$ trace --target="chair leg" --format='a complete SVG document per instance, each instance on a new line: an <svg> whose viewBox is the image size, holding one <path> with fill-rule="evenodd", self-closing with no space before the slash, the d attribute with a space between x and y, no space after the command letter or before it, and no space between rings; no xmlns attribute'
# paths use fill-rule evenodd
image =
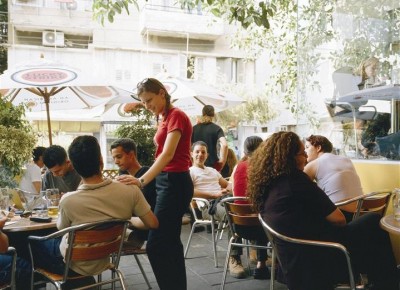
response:
<svg viewBox="0 0 400 290"><path fill-rule="evenodd" d="M272 249L272 258L271 271L270 286L270 290L274 290L275 277L276 273L276 253L274 249Z"/></svg>
<svg viewBox="0 0 400 290"><path fill-rule="evenodd" d="M215 265L216 269L218 267L217 252L216 245L217 241L216 240L216 236L214 223L212 220L211 227L212 235L213 247L214 255Z"/></svg>
<svg viewBox="0 0 400 290"><path fill-rule="evenodd" d="M122 273L119 269L115 269L115 273L116 273L119 279L121 286L121 287L123 290L127 290L128 289L126 285L124 277ZM113 272L114 274L114 271ZM113 284L114 286L114 283Z"/></svg>
<svg viewBox="0 0 400 290"><path fill-rule="evenodd" d="M138 256L135 254L134 253L134 257L138 265L141 272L148 287L148 289L152 289L151 285L150 284L146 274L142 266Z"/></svg>
<svg viewBox="0 0 400 290"><path fill-rule="evenodd" d="M187 254L190 244L194 230L198 224L197 222L194 222L192 226L192 227L188 240L184 253L184 258L186 258Z"/></svg>
<svg viewBox="0 0 400 290"><path fill-rule="evenodd" d="M222 280L220 288L220 290L224 290L225 283L227 274L227 272L229 264L229 260L231 252L232 246L231 244L234 238L232 236L229 242L228 249L225 262L223 274Z"/></svg>

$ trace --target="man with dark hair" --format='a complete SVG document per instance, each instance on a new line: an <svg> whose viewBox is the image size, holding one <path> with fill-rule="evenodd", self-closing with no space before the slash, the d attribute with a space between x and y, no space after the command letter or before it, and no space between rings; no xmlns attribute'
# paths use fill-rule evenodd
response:
<svg viewBox="0 0 400 290"><path fill-rule="evenodd" d="M42 191L51 188L59 188L60 193L64 193L76 190L81 181L81 178L74 168L67 156L66 150L62 147L58 145L52 145L46 149L43 154L43 161L47 169L42 181Z"/></svg>
<svg viewBox="0 0 400 290"><path fill-rule="evenodd" d="M82 178L82 182L76 191L66 193L62 196L59 207L59 216L57 222L57 228L60 230L68 227L85 223L113 219L123 219L130 220L135 227L143 229L148 228L154 229L158 227L158 220L151 210L143 195L138 187L134 185L127 185L102 177L103 162L100 147L96 138L92 136L78 136L71 144L68 150L71 163L77 172ZM64 264L63 260L67 249L67 239L63 236L62 238L50 240L43 242L34 243L32 251L40 255L34 255L41 258L36 261L37 266L47 269L51 268L53 273L63 274ZM102 271L109 262L109 259L104 259L91 262L74 262L70 270L79 274L86 275L94 275Z"/></svg>
<svg viewBox="0 0 400 290"><path fill-rule="evenodd" d="M205 166L212 167L216 169L217 171L221 171L227 159L228 151L228 147L226 139L223 131L221 127L214 123L212 121L215 116L215 111L213 106L209 105L204 105L202 112L202 117L198 124L193 126L192 141L191 139L192 144L198 141L202 141L207 144L209 156L206 161ZM219 149L219 158L218 155L218 147Z"/></svg>
<svg viewBox="0 0 400 290"><path fill-rule="evenodd" d="M125 183L133 178L140 178L150 168L147 166L142 166L137 159L137 147L134 141L129 138L121 138L113 142L110 147L111 154L115 164L119 167L119 173L120 175L115 178L120 182ZM148 231L132 229L128 237L127 243L131 246L140 248L147 239ZM156 201L156 195L155 178L141 189L152 210L154 210Z"/></svg>

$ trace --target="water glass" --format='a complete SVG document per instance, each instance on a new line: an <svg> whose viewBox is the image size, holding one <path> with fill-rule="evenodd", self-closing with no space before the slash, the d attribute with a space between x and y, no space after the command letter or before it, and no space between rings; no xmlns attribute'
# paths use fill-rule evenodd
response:
<svg viewBox="0 0 400 290"><path fill-rule="evenodd" d="M0 217L4 216L8 217L9 212L10 200L9 196L7 195L0 195Z"/></svg>
<svg viewBox="0 0 400 290"><path fill-rule="evenodd" d="M392 201L393 205L393 213L395 220L400 221L400 188L395 188L393 191Z"/></svg>

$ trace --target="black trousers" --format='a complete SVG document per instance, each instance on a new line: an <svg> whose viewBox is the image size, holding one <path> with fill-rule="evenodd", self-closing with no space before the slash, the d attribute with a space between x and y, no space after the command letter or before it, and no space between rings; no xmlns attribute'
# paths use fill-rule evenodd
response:
<svg viewBox="0 0 400 290"><path fill-rule="evenodd" d="M344 227L334 227L334 230L322 234L320 240L336 242L343 244L349 252L354 272L355 279L357 279L359 273L367 274L369 282L374 283L375 289L384 290L399 290L399 283L397 273L396 262L393 253L388 233L380 228L379 223L381 216L375 213L368 213L351 222ZM281 256L282 268L289 289L294 290L325 290L332 289L335 284L342 282L348 282L348 273L345 259L343 254L337 250L328 249L295 245L281 242L278 247Z"/></svg>
<svg viewBox="0 0 400 290"><path fill-rule="evenodd" d="M180 237L181 233L182 217L188 207L193 195L193 184L190 176L189 172L163 172L158 175L156 179L157 200L154 212L159 221L159 228L155 230L150 230L147 245L147 251L150 262L158 284L161 290L187 290L186 274L183 247Z"/></svg>

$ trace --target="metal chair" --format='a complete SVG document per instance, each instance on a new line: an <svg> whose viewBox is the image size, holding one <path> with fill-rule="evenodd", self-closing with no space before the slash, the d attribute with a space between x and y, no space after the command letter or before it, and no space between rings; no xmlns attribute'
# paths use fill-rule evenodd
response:
<svg viewBox="0 0 400 290"><path fill-rule="evenodd" d="M350 288L352 290L360 289L364 289L362 284L361 287L363 288L357 288L354 278L353 271L351 263L350 255L347 250L343 245L339 243L310 240L289 237L277 232L268 224L264 221L260 214L258 214L258 218L268 238L272 245L272 269L275 269L276 261L277 259L281 266L279 250L278 251L277 243L280 241L284 241L288 243L308 246L313 247L322 247L334 249L345 256L348 273ZM270 290L274 290L274 285L275 271L271 270Z"/></svg>
<svg viewBox="0 0 400 290"><path fill-rule="evenodd" d="M140 261L139 258L140 255L147 255L147 252L145 248L140 248L132 247L128 245L124 244L122 249L121 252L121 256L124 256L133 255L143 276L144 279L148 287L148 289L152 289L146 274Z"/></svg>
<svg viewBox="0 0 400 290"><path fill-rule="evenodd" d="M335 205L339 207L353 203L356 203L356 206L354 210L349 213L353 213L353 220L366 213L373 212L379 213L383 216L385 215L391 196L391 191L387 190L383 190L381 191L376 191L349 199L335 203ZM345 210L349 212L348 208Z"/></svg>
<svg viewBox="0 0 400 290"><path fill-rule="evenodd" d="M223 230L223 223L218 221L218 227L216 232L215 228L215 224L217 221L215 220L213 215L210 215L210 219L204 219L198 212L199 208L197 202L204 203L204 206L208 209L210 206L210 202L206 199L193 197L190 206L195 220L193 224L184 253L184 257L186 258L194 231L197 226L211 225L211 229L213 248L215 264L215 267L218 267L218 265L216 245L218 237L218 233Z"/></svg>
<svg viewBox="0 0 400 290"><path fill-rule="evenodd" d="M220 289L223 290L225 286L226 279L229 262L229 258L233 247L264 249L272 249L272 247L267 245L263 246L251 244L247 241L253 239L247 236L239 234L236 229L237 226L245 227L249 227L253 232L258 229L254 229L259 226L259 230L262 231L261 225L258 219L257 213L253 209L251 203L235 203L235 201L248 201L248 198L244 197L231 197L221 200L225 207L228 222L232 235L229 241L222 280ZM241 243L234 241L239 238L243 239ZM274 266L271 270L271 272L275 270Z"/></svg>
<svg viewBox="0 0 400 290"><path fill-rule="evenodd" d="M43 237L35 236L29 236L28 239L32 265L31 290L35 284L33 280L35 273L46 281L51 283L58 289L63 289L63 285L69 280L83 278L88 276L79 275L71 277L69 274L70 267L73 262L91 262L96 263L96 260L113 257L113 262L110 262L103 271L110 270L113 278L103 281L99 280L94 284L78 288L85 289L106 284L113 284L118 281L120 282L122 289L127 289L122 272L118 268L122 248L125 234L129 221L116 219L109 220L87 223L69 227L52 234ZM68 233L68 247L64 258L65 262L65 269L62 275L51 272L51 269L45 269L35 266L35 254L33 253L31 243L35 241L43 241L63 236ZM115 278L115 273L118 276Z"/></svg>
<svg viewBox="0 0 400 290"><path fill-rule="evenodd" d="M8 255L12 256L11 273L11 278L9 283L0 285L0 289L7 289L16 290L16 278L15 280L16 266L17 254L15 248L13 247L8 247L8 249L6 253L2 254L3 255Z"/></svg>

